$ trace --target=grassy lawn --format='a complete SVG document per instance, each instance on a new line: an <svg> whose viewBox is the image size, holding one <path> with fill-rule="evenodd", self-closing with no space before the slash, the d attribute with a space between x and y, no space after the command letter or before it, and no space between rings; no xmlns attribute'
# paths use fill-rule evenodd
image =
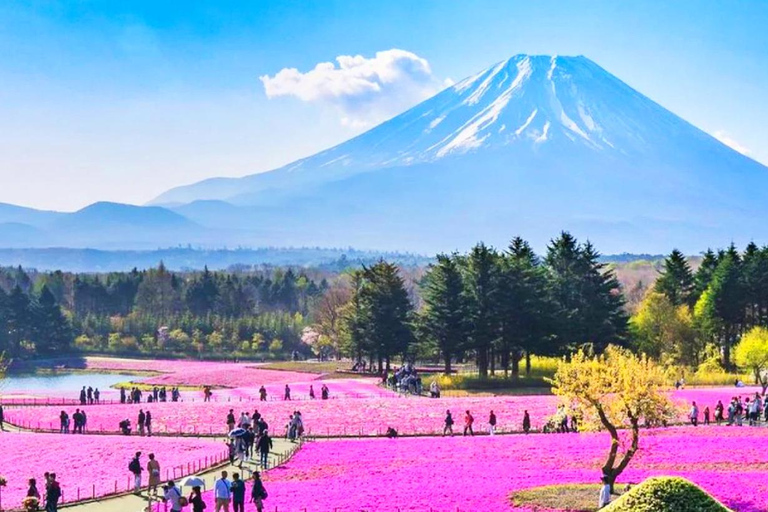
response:
<svg viewBox="0 0 768 512"><path fill-rule="evenodd" d="M599 493L601 488L600 484L571 484L567 485L557 485L538 487L517 492L512 494L511 499L513 505L520 507L528 507L534 510L560 510L570 512L594 512L598 510L597 505ZM615 488L616 492L620 493L624 485L617 484Z"/></svg>
<svg viewBox="0 0 768 512"><path fill-rule="evenodd" d="M322 362L302 361L284 361L270 363L260 366L262 368L272 370L278 370L319 374L325 374L324 379L347 378L353 378L359 376L364 376L364 374L359 374L343 373L349 371L354 363L347 361L326 361Z"/></svg>

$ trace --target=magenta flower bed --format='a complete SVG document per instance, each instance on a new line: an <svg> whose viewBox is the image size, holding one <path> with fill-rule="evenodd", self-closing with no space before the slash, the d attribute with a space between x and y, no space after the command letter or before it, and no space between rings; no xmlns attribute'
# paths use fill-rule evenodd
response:
<svg viewBox="0 0 768 512"><path fill-rule="evenodd" d="M598 483L600 467L608 445L608 437L602 434L532 434L507 436L464 438L417 438L319 441L307 444L284 466L266 473L264 479L269 495L266 510L282 512L395 512L504 511L533 512L527 509L512 507L508 498L511 492L536 486L569 483ZM619 481L637 483L652 475L677 475L689 478L735 510L742 512L763 512L768 491L768 455L764 449L768 439L768 430L756 428L716 427L679 427L642 432L640 453ZM206 497L209 509L213 506L211 492ZM256 507L247 503L246 512L254 512Z"/></svg>
<svg viewBox="0 0 768 512"><path fill-rule="evenodd" d="M205 385L227 387L257 386L272 384L308 381L320 376L315 374L286 371L268 370L259 368L252 363L209 362L182 360L144 360L97 358L87 358L87 368L95 370L144 370L162 372L162 375L153 376L137 380L144 383L171 386L179 385L192 386L201 386Z"/></svg>
<svg viewBox="0 0 768 512"><path fill-rule="evenodd" d="M529 411L533 428L538 428L556 409L557 399L553 396L512 396L508 397L449 398L433 399L413 397L362 399L344 399L255 402L250 401L177 403L96 405L85 407L88 418L88 429L95 430L117 431L119 421L128 418L135 424L139 408L152 411L155 432L222 433L226 427L225 419L230 407L238 414L244 411L251 413L257 408L266 418L274 435L282 435L289 416L296 409L302 412L306 432L310 435L369 435L383 434L390 425L403 434L422 434L442 432L445 410L450 409L454 416L456 431L463 427L464 412L469 409L475 417L475 431L487 431L487 421L490 410L494 410L498 419L498 428L502 431L521 430L524 409ZM61 407L45 406L44 407L6 408L6 421L34 428L58 428L58 419ZM335 381L328 381L333 397ZM75 407L69 406L66 410L72 415Z"/></svg>
<svg viewBox="0 0 768 512"><path fill-rule="evenodd" d="M9 482L2 490L2 505L5 509L18 508L22 499L26 495L28 478L36 478L40 492L44 490L44 471L55 472L63 490L65 502L77 501L78 496L83 499L125 491L132 488L132 479L127 469L130 460L136 451L142 451L142 463L146 467L148 453L154 453L161 466L161 478L172 478L195 472L195 468L205 467L226 457L226 448L221 441L191 438L147 438L116 436L86 436L80 435L15 433L5 432L0 434L0 451L3 459L0 472ZM143 477L146 484L147 474L145 470Z"/></svg>

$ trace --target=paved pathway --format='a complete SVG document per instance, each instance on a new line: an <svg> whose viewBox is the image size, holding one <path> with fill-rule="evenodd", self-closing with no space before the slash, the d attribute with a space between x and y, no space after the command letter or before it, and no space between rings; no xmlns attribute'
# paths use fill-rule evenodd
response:
<svg viewBox="0 0 768 512"><path fill-rule="evenodd" d="M143 491L141 496L129 494L108 498L99 499L91 502L60 506L60 509L73 512L145 512L148 502L147 492ZM196 475L205 480L205 489L212 489L215 480L223 470L228 471L230 478L235 471L248 478L253 470L260 470L259 466L252 462L245 463L242 470L235 466L225 465ZM283 438L273 438L273 450L270 455L270 467L276 464L278 457L285 456L297 445ZM182 494L188 496L191 488L185 488ZM165 511L164 506L160 505L160 512ZM151 508L153 512L157 510L156 505Z"/></svg>

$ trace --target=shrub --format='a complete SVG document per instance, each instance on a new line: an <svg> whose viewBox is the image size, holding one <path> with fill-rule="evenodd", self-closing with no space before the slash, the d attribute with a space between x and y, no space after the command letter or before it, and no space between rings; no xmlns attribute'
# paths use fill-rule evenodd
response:
<svg viewBox="0 0 768 512"><path fill-rule="evenodd" d="M604 512L730 512L728 509L700 488L688 480L678 477L653 477L646 480L626 493L603 509Z"/></svg>

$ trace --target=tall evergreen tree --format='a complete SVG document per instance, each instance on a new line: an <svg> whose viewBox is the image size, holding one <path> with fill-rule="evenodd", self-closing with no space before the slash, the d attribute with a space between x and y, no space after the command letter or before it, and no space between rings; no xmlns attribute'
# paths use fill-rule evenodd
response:
<svg viewBox="0 0 768 512"><path fill-rule="evenodd" d="M41 290L34 304L32 315L33 324L32 335L38 355L45 355L59 353L68 349L72 339L72 334L68 322L54 296L45 284Z"/></svg>
<svg viewBox="0 0 768 512"><path fill-rule="evenodd" d="M473 248L463 261L465 293L467 304L469 327L470 347L475 352L480 378L486 378L489 373L489 364L492 358L491 348L499 336L499 277L500 271L498 254L492 249L481 243Z"/></svg>
<svg viewBox="0 0 768 512"><path fill-rule="evenodd" d="M362 300L366 305L368 320L367 335L376 353L380 369L384 364L384 371L389 371L392 357L396 355L405 356L409 346L413 340L413 333L411 323L412 307L402 278L396 265L382 260L370 267L363 267L363 285L361 290Z"/></svg>
<svg viewBox="0 0 768 512"><path fill-rule="evenodd" d="M423 293L424 306L421 316L421 323L428 338L434 342L443 358L445 374L451 374L451 360L463 350L466 340L466 319L467 309L463 289L461 272L455 256L443 255L438 255L436 263L430 266L424 278Z"/></svg>
<svg viewBox="0 0 768 512"><path fill-rule="evenodd" d="M589 242L581 246L575 238L567 232L563 232L560 237L550 243L545 261L547 267L551 298L554 304L557 318L555 326L557 344L561 351L567 353L586 343L592 343L599 351L610 343L621 342L626 334L628 320L623 308L624 304L619 285L613 272L607 269L599 260L599 254Z"/></svg>
<svg viewBox="0 0 768 512"><path fill-rule="evenodd" d="M743 331L745 316L745 299L743 282L740 266L740 259L731 250L724 253L719 262L708 287L699 299L695 309L696 317L704 331L708 333L720 347L723 367L730 370L732 366L731 361L731 349L734 345Z"/></svg>
<svg viewBox="0 0 768 512"><path fill-rule="evenodd" d="M679 250L674 249L664 261L663 268L655 284L656 291L665 295L674 306L686 305L693 306L694 277L689 264L684 255Z"/></svg>
<svg viewBox="0 0 768 512"><path fill-rule="evenodd" d="M718 265L718 255L709 248L702 256L701 262L694 276L694 287L693 296L691 300L695 302L699 300L710 284L715 271Z"/></svg>

